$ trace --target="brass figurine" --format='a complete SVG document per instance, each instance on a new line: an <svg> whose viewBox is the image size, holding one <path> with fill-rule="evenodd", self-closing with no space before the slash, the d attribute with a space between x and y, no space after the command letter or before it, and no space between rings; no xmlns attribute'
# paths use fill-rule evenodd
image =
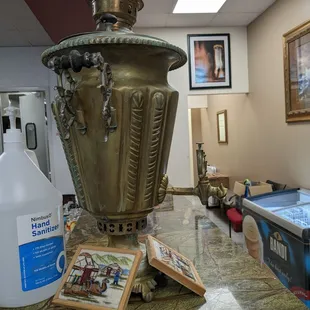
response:
<svg viewBox="0 0 310 310"><path fill-rule="evenodd" d="M223 199L227 196L227 190L222 183L219 187L215 187L211 185L209 179L207 175L207 166L206 155L202 147L203 143L197 143L198 147L196 151L197 161L197 166L199 179L198 184L195 188L182 188L174 187L168 188L166 192L175 195L194 195L199 197L202 204L208 207L208 199L211 197L215 197L222 203Z"/></svg>
<svg viewBox="0 0 310 310"><path fill-rule="evenodd" d="M53 110L80 205L96 218L99 230L109 236L109 246L145 250L145 246L138 242L137 233L146 227L147 222L146 218L153 208L164 200L168 183L166 172L178 102L178 93L168 84L167 77L168 71L179 68L187 62L187 56L183 50L160 39L134 34L131 30L136 21L137 12L143 8L143 0L92 0L93 15L98 29L93 32L74 35L65 39L55 46L46 50L42 55L42 63L58 75L57 95ZM153 296L152 290L155 286L154 271L149 265L145 253L133 291L142 294L145 301L150 301Z"/></svg>

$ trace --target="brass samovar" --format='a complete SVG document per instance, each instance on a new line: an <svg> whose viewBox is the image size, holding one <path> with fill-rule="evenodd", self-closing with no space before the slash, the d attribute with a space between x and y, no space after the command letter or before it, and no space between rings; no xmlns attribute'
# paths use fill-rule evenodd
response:
<svg viewBox="0 0 310 310"><path fill-rule="evenodd" d="M138 242L137 233L146 227L148 214L164 200L168 184L166 173L178 102L178 93L168 84L167 75L169 71L177 69L186 63L187 57L183 50L160 39L134 34L132 28L136 21L137 12L143 8L143 0L92 0L92 11L97 27L95 32L74 35L65 39L55 46L46 50L42 56L43 64L54 71L58 78L57 90L58 94L53 105L54 114L80 205L95 217L100 231L108 235L109 241L108 246L145 250L145 246ZM148 264L145 254L132 291L140 293L147 302L153 298L154 278L155 272Z"/></svg>

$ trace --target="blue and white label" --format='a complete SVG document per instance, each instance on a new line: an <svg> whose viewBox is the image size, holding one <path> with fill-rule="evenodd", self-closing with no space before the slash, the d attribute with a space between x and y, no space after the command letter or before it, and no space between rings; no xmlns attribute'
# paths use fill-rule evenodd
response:
<svg viewBox="0 0 310 310"><path fill-rule="evenodd" d="M56 208L51 212L43 212L35 214L17 217L18 238L21 277L22 287L23 291L30 291L47 285L61 278L64 272L65 266L65 258L63 234L61 223L61 216L60 208Z"/></svg>

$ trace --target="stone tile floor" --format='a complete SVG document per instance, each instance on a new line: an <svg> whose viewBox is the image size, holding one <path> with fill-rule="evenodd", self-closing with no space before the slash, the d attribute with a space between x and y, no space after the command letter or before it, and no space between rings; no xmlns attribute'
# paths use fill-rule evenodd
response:
<svg viewBox="0 0 310 310"><path fill-rule="evenodd" d="M183 224L185 224L188 222L187 218L190 218L190 214L195 210L200 209L198 210L204 209L206 216L226 234L229 236L229 222L227 217L224 211L219 208L212 208L208 209L201 205L200 200L196 197L189 196L187 197L183 196L181 201L176 195L174 198L174 203L184 203L184 197L188 202L188 210L185 214ZM236 233L232 228L232 240L239 245L245 249L246 249L244 242L244 237L242 232Z"/></svg>

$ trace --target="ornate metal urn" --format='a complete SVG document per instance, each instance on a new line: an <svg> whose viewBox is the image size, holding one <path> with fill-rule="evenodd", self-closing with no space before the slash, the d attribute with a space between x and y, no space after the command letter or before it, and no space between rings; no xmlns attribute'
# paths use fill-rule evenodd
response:
<svg viewBox="0 0 310 310"><path fill-rule="evenodd" d="M79 34L65 39L55 46L45 51L42 56L42 64L55 71L58 77L58 95L53 106L53 110L80 205L95 217L100 231L109 235L109 246L139 248L136 233L146 227L146 218L156 205L164 200L168 183L166 172L178 101L178 92L171 88L167 81L167 73L184 65L187 60L186 54L181 49L162 40L151 37L134 34L131 30L136 21L137 12L143 8L143 0L92 0L93 16L98 27L95 32ZM151 299L150 293L152 272L145 259L140 271L134 290L142 293L145 299Z"/></svg>

